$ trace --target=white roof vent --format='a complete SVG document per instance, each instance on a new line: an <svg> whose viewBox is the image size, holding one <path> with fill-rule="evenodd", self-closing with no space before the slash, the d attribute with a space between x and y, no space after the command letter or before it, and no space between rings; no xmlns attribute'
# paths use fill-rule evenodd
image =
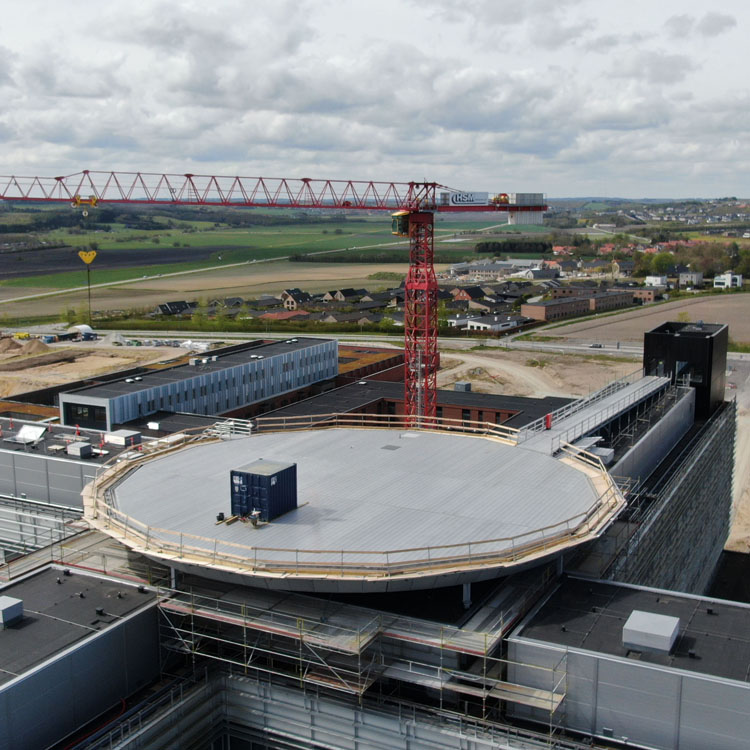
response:
<svg viewBox="0 0 750 750"><path fill-rule="evenodd" d="M679 633L680 618L636 610L633 610L622 630L623 645L626 649L667 653L671 651Z"/></svg>
<svg viewBox="0 0 750 750"><path fill-rule="evenodd" d="M0 597L0 630L18 622L23 618L23 600L4 595Z"/></svg>

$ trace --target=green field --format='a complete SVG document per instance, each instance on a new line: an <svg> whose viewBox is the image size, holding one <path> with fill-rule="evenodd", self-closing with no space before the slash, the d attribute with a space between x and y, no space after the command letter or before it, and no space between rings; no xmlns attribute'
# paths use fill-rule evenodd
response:
<svg viewBox="0 0 750 750"><path fill-rule="evenodd" d="M67 245L77 249L96 243L100 257L92 266L91 284L101 284L225 265L339 250L344 258L348 251L361 253L397 252L399 259L392 262L404 262L407 258L407 240L391 235L390 216L381 216L350 220L299 223L248 228L231 228L208 220L182 221L159 215L148 217L154 222L165 225L163 230L142 230L127 228L123 223L112 223L110 232L62 229L34 234L36 240L53 245ZM86 280L83 268L67 272L23 277L0 281L0 286L19 288L65 289L85 285ZM129 268L106 268L102 262L108 250L126 251L131 249L153 251L154 261ZM473 252L474 238L467 235L465 242L449 243L437 242L436 262L454 262L462 260ZM436 227L437 238L447 235L478 231L493 225L494 216L488 221L479 222L438 220ZM184 262L164 263L159 260L160 250L184 248L187 254ZM217 248L206 259L190 260L190 248L198 249ZM18 213L4 215L21 224L31 216Z"/></svg>

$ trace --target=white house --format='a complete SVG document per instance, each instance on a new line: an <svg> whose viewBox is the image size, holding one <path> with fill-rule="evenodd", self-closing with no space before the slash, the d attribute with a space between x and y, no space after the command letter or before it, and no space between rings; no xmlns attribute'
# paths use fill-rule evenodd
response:
<svg viewBox="0 0 750 750"><path fill-rule="evenodd" d="M666 276L653 275L651 276L646 276L644 281L644 285L648 287L661 287L666 288L668 284Z"/></svg>
<svg viewBox="0 0 750 750"><path fill-rule="evenodd" d="M529 319L521 316L486 315L476 318L467 321L466 329L471 330L477 330L500 331L516 328Z"/></svg>
<svg viewBox="0 0 750 750"><path fill-rule="evenodd" d="M723 274L715 276L713 286L715 288L727 289L734 288L741 288L743 284L743 279L742 275L727 272Z"/></svg>

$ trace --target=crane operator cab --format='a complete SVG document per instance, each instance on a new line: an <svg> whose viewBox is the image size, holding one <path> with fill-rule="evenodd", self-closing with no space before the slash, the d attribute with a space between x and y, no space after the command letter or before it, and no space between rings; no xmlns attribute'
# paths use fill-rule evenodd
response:
<svg viewBox="0 0 750 750"><path fill-rule="evenodd" d="M409 237L409 221L410 211L400 211L392 214L392 234L398 236Z"/></svg>

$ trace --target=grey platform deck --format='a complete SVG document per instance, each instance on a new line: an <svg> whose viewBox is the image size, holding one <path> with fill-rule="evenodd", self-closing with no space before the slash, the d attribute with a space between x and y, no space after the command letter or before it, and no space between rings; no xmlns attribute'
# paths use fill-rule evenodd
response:
<svg viewBox="0 0 750 750"><path fill-rule="evenodd" d="M475 547L482 541L524 536L525 543L542 537L541 530L586 512L598 497L587 475L539 452L470 436L393 431L337 429L333 430L260 434L249 438L193 447L146 463L122 481L115 490L118 509L152 528L152 538L162 533L157 528L191 535L189 544L239 553L236 544L263 549L263 558L338 563L342 549L348 552L348 562L375 560L371 553L389 551L389 562L424 559L427 546L438 556L442 545L465 545L465 550L453 546L450 555L493 551L489 546ZM249 524L216 524L216 513L230 511L230 470L258 459L297 463L299 508L255 529Z"/></svg>

